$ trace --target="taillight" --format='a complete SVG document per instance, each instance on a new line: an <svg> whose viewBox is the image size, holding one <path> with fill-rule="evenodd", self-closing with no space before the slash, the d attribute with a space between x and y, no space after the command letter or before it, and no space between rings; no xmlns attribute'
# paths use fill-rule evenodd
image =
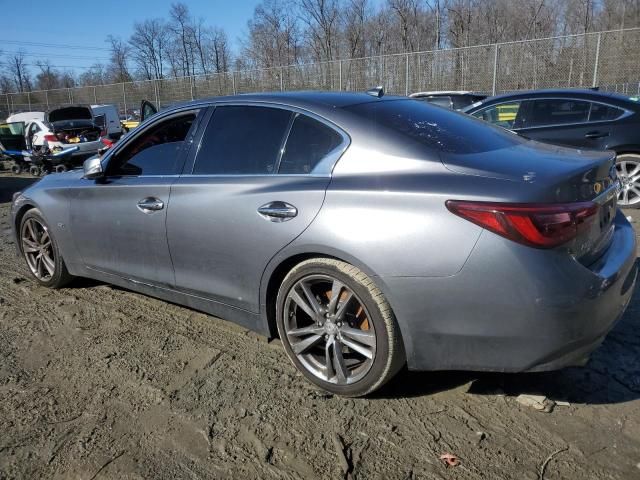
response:
<svg viewBox="0 0 640 480"><path fill-rule="evenodd" d="M46 134L48 135L44 135L44 140L48 142L59 142L59 140L56 136L51 134Z"/></svg>
<svg viewBox="0 0 640 480"><path fill-rule="evenodd" d="M560 204L517 204L447 200L446 206L453 213L499 235L522 244L538 248L552 248L566 243L574 238L594 220L599 210L599 205L592 202L583 202Z"/></svg>

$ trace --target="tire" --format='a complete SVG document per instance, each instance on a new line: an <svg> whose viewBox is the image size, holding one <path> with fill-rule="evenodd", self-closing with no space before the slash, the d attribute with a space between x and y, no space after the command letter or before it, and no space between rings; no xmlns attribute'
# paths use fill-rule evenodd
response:
<svg viewBox="0 0 640 480"><path fill-rule="evenodd" d="M628 208L640 208L640 154L621 154L617 156L616 163L617 174L621 181L622 187L618 197L618 205Z"/></svg>
<svg viewBox="0 0 640 480"><path fill-rule="evenodd" d="M54 171L57 173L63 173L67 171L68 169L65 164L60 164L55 166Z"/></svg>
<svg viewBox="0 0 640 480"><path fill-rule="evenodd" d="M31 166L29 169L29 173L33 176L37 177L41 176L42 172L40 168L36 166Z"/></svg>
<svg viewBox="0 0 640 480"><path fill-rule="evenodd" d="M20 250L34 279L41 285L51 288L60 288L68 284L73 278L68 271L59 250L58 245L54 236L39 210L34 208L25 213L20 223L19 236Z"/></svg>
<svg viewBox="0 0 640 480"><path fill-rule="evenodd" d="M289 272L281 284L276 301L276 319L278 331L288 357L299 371L310 381L324 390L346 397L357 397L366 395L380 388L396 374L405 363L405 354L398 324L388 303L382 293L367 275L352 265L335 259L315 258L300 263ZM315 303L310 303L309 296L315 299Z"/></svg>
<svg viewBox="0 0 640 480"><path fill-rule="evenodd" d="M18 175L22 173L23 171L22 166L17 164L13 164L11 168L12 173Z"/></svg>

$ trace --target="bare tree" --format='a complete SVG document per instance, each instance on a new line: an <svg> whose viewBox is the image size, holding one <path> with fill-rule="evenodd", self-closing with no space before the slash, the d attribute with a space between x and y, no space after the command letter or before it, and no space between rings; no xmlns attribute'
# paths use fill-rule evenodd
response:
<svg viewBox="0 0 640 480"><path fill-rule="evenodd" d="M12 77L16 88L18 92L25 92L31 90L31 82L25 58L25 52L20 51L11 55L6 62L10 76Z"/></svg>
<svg viewBox="0 0 640 480"><path fill-rule="evenodd" d="M225 72L229 70L229 66L231 62L231 53L229 43L225 31L219 28L214 28L211 32L211 45L209 51L209 57L215 71L217 73Z"/></svg>
<svg viewBox="0 0 640 480"><path fill-rule="evenodd" d="M364 57L366 54L366 40L367 34L366 29L369 16L369 0L350 0L344 10L344 37L346 45L346 49L347 55L351 58Z"/></svg>
<svg viewBox="0 0 640 480"><path fill-rule="evenodd" d="M170 14L171 23L170 24L170 29L176 37L179 43L181 55L180 62L182 65L182 76L195 75L193 43L193 28L192 19L189 12L188 6L184 3L175 3L171 5Z"/></svg>
<svg viewBox="0 0 640 480"><path fill-rule="evenodd" d="M122 82L127 82L132 80L129 70L128 64L130 53L130 49L129 45L119 38L109 35L106 40L110 45L110 62L107 69L112 81L117 83Z"/></svg>
<svg viewBox="0 0 640 480"><path fill-rule="evenodd" d="M60 74L53 68L48 60L44 61L37 61L36 65L40 71L35 78L35 84L37 89L45 90L59 88L60 86Z"/></svg>
<svg viewBox="0 0 640 480"><path fill-rule="evenodd" d="M131 48L133 60L145 79L160 79L164 77L164 72L169 31L166 22L161 19L149 19L142 22L135 22L133 33L128 42Z"/></svg>
<svg viewBox="0 0 640 480"><path fill-rule="evenodd" d="M83 86L101 85L107 83L107 78L105 66L99 63L96 63L86 70L80 75L78 79L78 83Z"/></svg>
<svg viewBox="0 0 640 480"><path fill-rule="evenodd" d="M301 48L301 39L295 15L293 11L295 7L289 0L266 0L256 6L253 16L248 23L249 35L244 44L244 54L250 63L259 67L266 68L297 63L300 58Z"/></svg>
<svg viewBox="0 0 640 480"><path fill-rule="evenodd" d="M300 16L302 22L307 26L306 31L309 46L314 55L316 61L329 61L338 57L339 53L338 45L339 15L339 0L299 0Z"/></svg>

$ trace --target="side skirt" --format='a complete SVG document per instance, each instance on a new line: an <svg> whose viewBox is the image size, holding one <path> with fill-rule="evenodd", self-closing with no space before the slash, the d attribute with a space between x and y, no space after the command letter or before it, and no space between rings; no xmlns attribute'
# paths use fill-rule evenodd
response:
<svg viewBox="0 0 640 480"><path fill-rule="evenodd" d="M260 315L222 303L172 289L125 278L112 274L89 268L82 268L83 272L76 275L87 277L143 294L200 311L240 325L246 328L257 332L268 337L270 332L265 331Z"/></svg>

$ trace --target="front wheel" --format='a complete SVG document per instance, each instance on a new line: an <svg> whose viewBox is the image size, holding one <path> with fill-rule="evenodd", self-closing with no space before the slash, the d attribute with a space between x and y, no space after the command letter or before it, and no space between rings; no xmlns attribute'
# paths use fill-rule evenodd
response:
<svg viewBox="0 0 640 480"><path fill-rule="evenodd" d="M69 283L73 278L68 271L60 253L56 240L39 210L31 209L22 218L20 226L20 248L29 269L36 281L42 285L53 288L59 288Z"/></svg>
<svg viewBox="0 0 640 480"><path fill-rule="evenodd" d="M405 362L404 351L398 325L386 299L370 278L354 266L334 259L318 258L305 261L294 267L285 278L279 290L276 308L277 327L286 352L292 362L311 382L332 393L352 397L363 396L379 388L395 375Z"/></svg>
<svg viewBox="0 0 640 480"><path fill-rule="evenodd" d="M640 208L640 155L636 154L622 154L617 157L616 164L617 174L621 182L621 188L618 199L618 204L623 207Z"/></svg>

